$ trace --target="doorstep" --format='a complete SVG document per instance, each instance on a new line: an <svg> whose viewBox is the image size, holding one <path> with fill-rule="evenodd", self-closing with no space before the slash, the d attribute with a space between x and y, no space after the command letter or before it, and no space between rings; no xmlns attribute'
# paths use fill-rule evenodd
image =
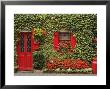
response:
<svg viewBox="0 0 110 89"><path fill-rule="evenodd" d="M33 73L33 71L17 71L17 73Z"/></svg>

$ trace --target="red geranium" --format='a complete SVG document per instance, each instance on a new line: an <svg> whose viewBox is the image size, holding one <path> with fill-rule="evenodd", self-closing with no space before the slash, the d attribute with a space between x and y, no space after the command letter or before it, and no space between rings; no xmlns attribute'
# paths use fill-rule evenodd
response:
<svg viewBox="0 0 110 89"><path fill-rule="evenodd" d="M89 68L89 66L87 62L80 59L73 59L75 60L70 59L66 59L61 61L61 60L56 59L53 59L49 60L46 64L47 68L50 70L58 68L65 69L71 68L72 69L76 69Z"/></svg>

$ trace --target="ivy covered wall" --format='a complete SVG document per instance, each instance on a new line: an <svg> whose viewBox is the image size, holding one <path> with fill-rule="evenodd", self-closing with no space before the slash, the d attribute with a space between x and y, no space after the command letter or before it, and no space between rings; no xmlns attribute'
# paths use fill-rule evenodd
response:
<svg viewBox="0 0 110 89"><path fill-rule="evenodd" d="M17 40L18 40L18 33L21 31L31 31L33 26L34 27L35 27L37 22L40 22L42 27L45 28L46 31L45 44L40 46L40 49L42 53L43 53L47 60L48 59L54 58L65 59L75 59L80 58L87 61L91 62L92 57L96 56L97 54L96 55L97 44L92 41L96 38L97 38L97 15L95 14L15 14L14 17L14 37L15 43L14 41L15 45ZM65 53L62 55L58 52L54 50L53 49L53 33L57 31L59 31L63 28L66 28L66 30L70 31L75 35L76 39L76 48L72 50L74 50L75 51L71 54ZM15 57L16 55L16 50L15 52ZM16 61L16 56L15 59ZM15 47L16 49L16 46Z"/></svg>

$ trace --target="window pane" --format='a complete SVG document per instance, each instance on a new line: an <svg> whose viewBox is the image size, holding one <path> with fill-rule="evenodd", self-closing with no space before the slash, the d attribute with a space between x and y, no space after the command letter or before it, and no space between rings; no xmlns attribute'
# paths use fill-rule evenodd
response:
<svg viewBox="0 0 110 89"><path fill-rule="evenodd" d="M70 33L60 33L60 40L70 40Z"/></svg>

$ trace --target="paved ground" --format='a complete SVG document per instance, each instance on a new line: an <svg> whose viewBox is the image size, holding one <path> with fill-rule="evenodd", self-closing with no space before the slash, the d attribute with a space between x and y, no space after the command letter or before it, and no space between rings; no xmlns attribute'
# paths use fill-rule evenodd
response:
<svg viewBox="0 0 110 89"><path fill-rule="evenodd" d="M65 74L61 73L63 74L60 74L56 73L58 74L54 73L43 73L43 72L39 70L35 70L33 71L29 72L31 71L24 71L18 72L13 75L18 76L97 76L93 74Z"/></svg>

